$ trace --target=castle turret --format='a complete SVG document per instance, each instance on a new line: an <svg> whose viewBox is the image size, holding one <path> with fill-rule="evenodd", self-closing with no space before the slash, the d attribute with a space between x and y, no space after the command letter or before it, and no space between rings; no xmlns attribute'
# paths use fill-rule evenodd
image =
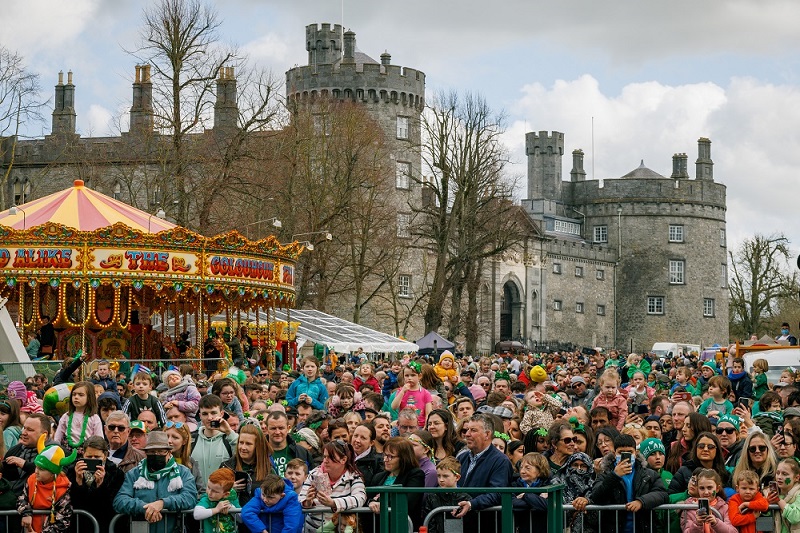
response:
<svg viewBox="0 0 800 533"><path fill-rule="evenodd" d="M236 128L238 124L239 113L237 101L237 83L234 74L234 67L221 67L219 71L219 76L216 83L217 89L214 116L214 130L222 130Z"/></svg>
<svg viewBox="0 0 800 533"><path fill-rule="evenodd" d="M546 130L538 133L532 132L526 133L526 154L528 158L528 199L535 200L543 199L561 201L562 164L562 159L564 148L564 134L554 131L551 136Z"/></svg>
<svg viewBox="0 0 800 533"><path fill-rule="evenodd" d="M63 84L63 70L58 75L58 83L55 88L55 104L52 116L52 128L51 133L54 135L71 135L75 134L76 128L76 115L74 107L75 87L72 81L72 71L68 72L67 84Z"/></svg>
<svg viewBox="0 0 800 533"><path fill-rule="evenodd" d="M355 32L348 31L344 33L344 44L343 63L354 63L355 61L356 36Z"/></svg>
<svg viewBox="0 0 800 533"><path fill-rule="evenodd" d="M584 153L582 149L577 149L572 152L573 158L573 167L570 173L571 181L575 182L578 181L585 181L586 177L586 173L584 169Z"/></svg>
<svg viewBox="0 0 800 533"><path fill-rule="evenodd" d="M335 24L332 29L330 23L323 23L320 28L315 24L308 25L306 28L306 47L309 54L309 65L314 66L319 65L332 64L338 61L342 58L342 25ZM353 34L353 47L355 46Z"/></svg>
<svg viewBox="0 0 800 533"><path fill-rule="evenodd" d="M696 180L702 180L713 181L713 162L711 158L711 140L703 137L698 140L698 158L696 161Z"/></svg>
<svg viewBox="0 0 800 533"><path fill-rule="evenodd" d="M152 83L150 73L151 65L136 65L136 70L135 79L133 85L133 97L132 106L130 110L130 132L151 132L153 128Z"/></svg>
<svg viewBox="0 0 800 533"><path fill-rule="evenodd" d="M686 179L690 177L688 173L688 158L687 154L683 153L677 153L673 155L673 169L672 173L670 177L676 179Z"/></svg>
<svg viewBox="0 0 800 533"><path fill-rule="evenodd" d="M390 65L391 63L391 54L389 54L387 50L384 53L380 55L381 65L386 66Z"/></svg>

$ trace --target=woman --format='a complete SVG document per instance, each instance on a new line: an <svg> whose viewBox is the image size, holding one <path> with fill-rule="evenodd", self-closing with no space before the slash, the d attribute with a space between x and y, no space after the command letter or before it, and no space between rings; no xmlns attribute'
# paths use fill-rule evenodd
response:
<svg viewBox="0 0 800 533"><path fill-rule="evenodd" d="M518 473L518 464L520 460L521 460L525 453L524 448L524 443L519 440L512 440L507 444L506 451L506 455L508 456L514 467L515 472Z"/></svg>
<svg viewBox="0 0 800 533"><path fill-rule="evenodd" d="M74 508L86 511L94 516L100 527L100 531L109 531L108 525L115 514L113 508L113 500L123 484L125 474L112 461L108 461L109 447L103 437L95 436L85 439L83 458L76 462L74 468L68 468L65 472L71 483L70 492L71 502ZM115 529L119 532L129 528L124 522ZM100 463L90 469L87 460Z"/></svg>
<svg viewBox="0 0 800 533"><path fill-rule="evenodd" d="M609 426L600 427L595 438L595 446L593 452L595 460L602 458L610 453L614 453L615 449L614 442L620 434L615 427Z"/></svg>
<svg viewBox="0 0 800 533"><path fill-rule="evenodd" d="M573 428L573 432L576 439L575 452L580 452L588 454L594 449L594 433L590 426L586 424L580 423L576 417L572 417L569 421Z"/></svg>
<svg viewBox="0 0 800 533"><path fill-rule="evenodd" d="M383 456L374 449L374 444L377 434L374 425L368 422L363 422L354 429L350 442L353 448L355 455L355 463L362 476L365 486L370 487L374 485L373 480L376 475L383 471Z"/></svg>
<svg viewBox="0 0 800 533"><path fill-rule="evenodd" d="M713 431L710 421L704 416L698 413L690 413L686 418L684 422L683 427L677 436L677 440L671 444L665 467L668 471L675 474L682 465L684 461L688 459L693 446L695 437L701 433Z"/></svg>
<svg viewBox="0 0 800 533"><path fill-rule="evenodd" d="M787 446L787 448L793 447L791 453L796 457L800 458L800 420L796 419L784 421L784 427L783 438L789 440L792 444Z"/></svg>
<svg viewBox="0 0 800 533"><path fill-rule="evenodd" d="M436 409L429 414L426 425L426 429L432 436L434 440L434 459L440 460L448 456L455 456L463 448L464 444L458 437L454 423L453 417L450 412L444 409Z"/></svg>
<svg viewBox="0 0 800 533"><path fill-rule="evenodd" d="M685 500L688 496L687 492L693 471L698 467L712 469L718 472L722 478L723 486L728 486L730 477L724 465L721 443L715 434L711 432L701 432L693 440L693 446L689 456L675 474L670 483L668 489L670 496L670 504Z"/></svg>
<svg viewBox="0 0 800 533"><path fill-rule="evenodd" d="M244 420L243 411L243 404L238 397L239 386L233 379L227 378L222 378L215 381L211 389L211 393L219 396L223 403L223 410L234 413L239 419L240 423Z"/></svg>
<svg viewBox="0 0 800 533"><path fill-rule="evenodd" d="M524 437L519 425L522 419L521 416L518 415L511 419L509 427L509 436L514 440L518 440L523 441Z"/></svg>
<svg viewBox="0 0 800 533"><path fill-rule="evenodd" d="M3 432L3 438L0 444L0 452L3 456L7 451L18 443L22 430L22 424L20 418L20 402L3 397L0 400L0 426Z"/></svg>
<svg viewBox="0 0 800 533"><path fill-rule="evenodd" d="M348 428L350 436L352 436L353 432L357 426L361 424L362 418L358 413L352 412L348 412L344 414L343 418Z"/></svg>
<svg viewBox="0 0 800 533"><path fill-rule="evenodd" d="M421 429L412 432L407 438L412 444L414 452L419 464L419 468L425 473L425 487L436 487L438 483L436 468L431 459L433 452L434 440L429 432Z"/></svg>
<svg viewBox="0 0 800 533"><path fill-rule="evenodd" d="M588 504L588 498L591 493L595 478L595 472L592 460L586 453L576 452L565 461L560 473L552 478L552 484L564 484L563 497L563 504L572 505L577 509ZM583 523L586 515L576 510L567 514L567 522L571 532L580 533L584 531Z"/></svg>
<svg viewBox="0 0 800 533"><path fill-rule="evenodd" d="M364 506L366 499L366 492L364 482L354 462L355 457L353 449L349 444L339 441L330 441L323 447L323 460L322 465L312 470L304 482L299 495L300 500L304 508L323 507L331 508L331 512L317 513L307 513L305 522L307 530L317 531L324 525L330 523L333 513Z"/></svg>
<svg viewBox="0 0 800 533"><path fill-rule="evenodd" d="M243 506L253 497L256 489L260 487L262 482L268 474L277 473L271 459L272 449L268 441L262 433L258 422L251 419L246 419L245 423L240 429L235 456L222 463L221 467L229 468L237 473L244 472L247 477L238 476L233 488L237 491L239 502Z"/></svg>
<svg viewBox="0 0 800 533"><path fill-rule="evenodd" d="M393 437L388 440L384 446L384 471L373 478L373 486L380 486L399 485L405 487L425 487L425 474L420 468L411 443L408 439L401 437ZM411 511L421 509L422 493L414 493L408 495L408 508L416 531L421 518L417 512ZM369 508L376 514L380 512L380 495L376 495L369 503Z"/></svg>
<svg viewBox="0 0 800 533"><path fill-rule="evenodd" d="M775 451L770 444L766 435L760 432L753 432L746 438L742 449L743 451L733 473L734 479L741 472L745 470L750 470L755 471L758 475L760 480L759 487L763 489L770 481L774 481L778 461Z"/></svg>
<svg viewBox="0 0 800 533"><path fill-rule="evenodd" d="M544 454L547 458L551 468L553 475L557 474L568 457L575 453L575 447L576 441L572 427L568 422L560 422L552 425L548 433L551 445L551 449Z"/></svg>
<svg viewBox="0 0 800 533"><path fill-rule="evenodd" d="M346 442L350 441L350 434L348 425L342 417L329 422L328 429L329 440L342 440Z"/></svg>
<svg viewBox="0 0 800 533"><path fill-rule="evenodd" d="M190 470L194 478L199 495L205 493L205 479L203 479L197 462L191 459L192 443L191 435L187 423L167 421L165 425L164 430L168 437L168 441L172 449L172 455L177 463L184 466Z"/></svg>

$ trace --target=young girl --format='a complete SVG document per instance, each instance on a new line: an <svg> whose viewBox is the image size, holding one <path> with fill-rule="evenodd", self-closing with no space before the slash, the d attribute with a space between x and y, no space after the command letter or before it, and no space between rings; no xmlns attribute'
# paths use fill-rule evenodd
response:
<svg viewBox="0 0 800 533"><path fill-rule="evenodd" d="M362 394L352 385L348 383L341 383L336 386L335 393L330 399L328 405L328 411L332 418L337 418L342 417L344 413L354 411L363 411L365 407L362 398Z"/></svg>
<svg viewBox="0 0 800 533"><path fill-rule="evenodd" d="M631 380L636 372L642 372L645 376L650 372L651 368L650 363L639 355L632 352L628 357L626 362L627 376Z"/></svg>
<svg viewBox="0 0 800 533"><path fill-rule="evenodd" d="M731 392L731 384L728 378L718 375L710 378L708 382L708 388L709 398L702 403L699 409L700 414L705 415L709 417L716 418L724 414L731 414L734 408L733 404L727 399Z"/></svg>
<svg viewBox="0 0 800 533"><path fill-rule="evenodd" d="M794 375L790 370L786 369L782 371L782 372L779 379L779 383L786 383L790 385L794 385Z"/></svg>
<svg viewBox="0 0 800 533"><path fill-rule="evenodd" d="M79 455L82 455L82 447L86 438L93 436L104 437L103 424L97 412L97 402L93 383L86 381L75 383L71 391L68 414L61 417L53 439L64 449L66 453L70 453L74 450L79 450Z"/></svg>
<svg viewBox="0 0 800 533"><path fill-rule="evenodd" d="M325 403L328 398L328 393L326 387L318 376L318 362L316 358L312 356L308 356L303 359L301 368L303 373L299 378L292 382L288 389L286 397L289 407L296 407L300 403L310 404L314 409L321 410L325 409Z"/></svg>
<svg viewBox="0 0 800 533"><path fill-rule="evenodd" d="M235 414L241 423L244 418L242 404L238 397L239 386L232 378L222 378L215 381L212 387L212 394L219 396L223 404L223 410Z"/></svg>
<svg viewBox="0 0 800 533"><path fill-rule="evenodd" d="M211 473L208 479L206 493L202 495L194 510L193 516L195 520L201 521L203 533L237 533L237 525L234 517L229 512L240 509L237 493L233 488L235 480L234 472L227 468L221 468Z"/></svg>
<svg viewBox="0 0 800 533"><path fill-rule="evenodd" d="M438 483L436 468L432 460L434 450L435 442L431 434L425 430L419 429L412 432L408 439L411 443L416 457L419 463L419 467L425 474L425 487L436 487Z"/></svg>
<svg viewBox="0 0 800 533"><path fill-rule="evenodd" d="M699 499L708 499L709 507L717 510L719 515L712 512L705 513L701 510L692 509L684 511L681 517L681 531L687 533L704 533L710 530L719 533L738 533L737 528L730 523L728 508L724 496L721 477L714 469L703 469L696 475L696 485L697 497L690 497L684 502L689 503L697 503Z"/></svg>
<svg viewBox="0 0 800 533"><path fill-rule="evenodd" d="M188 468L192 473L199 493L202 493L205 485L205 481L201 476L198 463L191 459L192 445L192 439L187 423L169 421L165 424L164 429L167 435L169 444L172 448L172 452L175 462Z"/></svg>
<svg viewBox="0 0 800 533"><path fill-rule="evenodd" d="M637 405L648 404L655 394L655 390L647 385L645 375L642 371L635 371L632 376L629 386L624 390L633 405Z"/></svg>
<svg viewBox="0 0 800 533"><path fill-rule="evenodd" d="M776 502L776 496L770 491L767 495L769 503L778 505L781 512L775 516L775 530L784 533L798 531L800 522L800 501L798 501L798 493L800 493L800 465L795 458L787 458L780 462L776 470L775 477L779 490L779 497Z"/></svg>
<svg viewBox="0 0 800 533"><path fill-rule="evenodd" d="M373 365L368 362L364 362L360 367L358 375L356 375L353 381L353 385L356 391L361 392L362 390L362 386L366 385L370 387L373 392L378 392L381 390L377 379L374 375Z"/></svg>
<svg viewBox="0 0 800 533"><path fill-rule="evenodd" d="M421 364L415 361L411 361L404 369L402 374L403 382L402 387L397 391L391 404L392 409L398 412L403 409L408 408L414 409L418 414L418 427L424 427L427 417L432 410L432 397L429 391L421 387L419 382L422 371Z"/></svg>
<svg viewBox="0 0 800 533"><path fill-rule="evenodd" d="M3 432L3 438L0 442L0 453L4 454L12 447L17 444L22 430L22 424L20 420L20 409L19 402L5 398L0 398L0 428Z"/></svg>
<svg viewBox="0 0 800 533"><path fill-rule="evenodd" d="M769 365L766 359L758 359L754 361L752 366L754 375L754 387L753 391L755 400L759 400L764 393L768 390L768 380L765 373L769 370Z"/></svg>
<svg viewBox="0 0 800 533"><path fill-rule="evenodd" d="M609 421L611 425L615 426L621 431L624 425L627 412L627 397L619 390L620 382L620 378L615 368L609 367L603 373L599 379L600 393L593 401L592 406L592 410L600 406L605 407L609 412Z"/></svg>

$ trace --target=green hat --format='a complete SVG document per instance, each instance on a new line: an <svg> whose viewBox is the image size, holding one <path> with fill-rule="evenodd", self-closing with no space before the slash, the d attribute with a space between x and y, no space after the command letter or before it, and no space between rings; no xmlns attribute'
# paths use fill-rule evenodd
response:
<svg viewBox="0 0 800 533"><path fill-rule="evenodd" d="M143 421L139 420L132 420L129 426L131 430L139 430L145 433L147 433L147 427Z"/></svg>
<svg viewBox="0 0 800 533"><path fill-rule="evenodd" d="M77 457L77 450L73 450L71 455L66 457L61 447L57 445L53 445L45 447L46 434L41 435L37 444L38 454L33 463L38 467L57 475L61 473L63 467L73 463Z"/></svg>
<svg viewBox="0 0 800 533"><path fill-rule="evenodd" d="M717 373L717 369L715 361L711 360L707 360L703 365L703 367L709 367L712 371L715 376Z"/></svg>
<svg viewBox="0 0 800 533"><path fill-rule="evenodd" d="M656 452L660 452L665 455L665 448L661 440L654 438L648 438L643 441L639 446L639 450L642 456L646 459L651 455Z"/></svg>
<svg viewBox="0 0 800 533"><path fill-rule="evenodd" d="M741 421L739 417L733 415L727 414L723 414L719 416L717 426L719 423L726 422L732 424L737 431L741 430L740 429Z"/></svg>

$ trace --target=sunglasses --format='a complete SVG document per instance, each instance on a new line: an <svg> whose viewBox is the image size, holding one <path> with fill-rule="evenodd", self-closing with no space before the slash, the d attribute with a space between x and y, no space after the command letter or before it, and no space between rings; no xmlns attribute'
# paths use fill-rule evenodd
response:
<svg viewBox="0 0 800 533"><path fill-rule="evenodd" d="M180 429L185 425L183 422L179 422L167 421L165 424L165 428L168 429L173 428Z"/></svg>
<svg viewBox="0 0 800 533"><path fill-rule="evenodd" d="M127 428L126 426L120 425L106 425L107 429L113 432L124 432Z"/></svg>
<svg viewBox="0 0 800 533"><path fill-rule="evenodd" d="M710 443L700 443L696 445L698 449L713 450L714 450L718 447L714 444Z"/></svg>
<svg viewBox="0 0 800 533"><path fill-rule="evenodd" d="M768 447L769 446L763 445L754 445L748 447L748 451L751 453L762 453L767 451Z"/></svg>
<svg viewBox="0 0 800 533"><path fill-rule="evenodd" d="M572 443L578 444L578 439L575 437L566 437L568 438L564 438L560 439L560 441L567 445L568 445Z"/></svg>
<svg viewBox="0 0 800 533"><path fill-rule="evenodd" d="M729 434L733 434L737 431L736 430L735 428L717 428L715 431L717 435L721 435L725 433Z"/></svg>

